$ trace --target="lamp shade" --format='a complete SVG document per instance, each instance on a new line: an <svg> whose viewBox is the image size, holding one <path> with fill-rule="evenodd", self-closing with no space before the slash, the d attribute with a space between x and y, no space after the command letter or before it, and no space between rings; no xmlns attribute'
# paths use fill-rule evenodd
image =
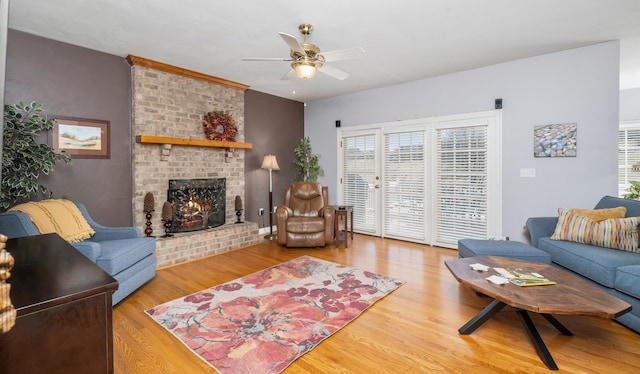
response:
<svg viewBox="0 0 640 374"><path fill-rule="evenodd" d="M308 79L312 78L315 74L317 69L314 63L309 61L296 61L291 64L295 73L299 78L304 79Z"/></svg>
<svg viewBox="0 0 640 374"><path fill-rule="evenodd" d="M280 169L276 159L275 155L271 155L269 154L270 155L265 155L261 166L261 169L274 170L278 170Z"/></svg>

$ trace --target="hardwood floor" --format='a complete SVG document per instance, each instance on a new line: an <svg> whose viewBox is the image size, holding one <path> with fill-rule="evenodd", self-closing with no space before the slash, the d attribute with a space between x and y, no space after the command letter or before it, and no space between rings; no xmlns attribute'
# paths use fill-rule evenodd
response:
<svg viewBox="0 0 640 374"><path fill-rule="evenodd" d="M357 234L348 248L287 249L267 240L259 244L184 264L158 270L156 277L113 309L115 373L211 373L216 372L142 311L161 303L217 285L303 255L308 255L406 280L406 284L371 307L355 320L293 363L284 373L549 373L530 344L519 319L514 312L501 312L471 335L459 335L457 330L491 300L477 295L465 286L459 285L443 264L445 260L457 257L457 251ZM640 372L640 335L613 321L589 317L559 315L559 319L575 336L563 336L538 315L532 317L562 373L627 373Z"/></svg>

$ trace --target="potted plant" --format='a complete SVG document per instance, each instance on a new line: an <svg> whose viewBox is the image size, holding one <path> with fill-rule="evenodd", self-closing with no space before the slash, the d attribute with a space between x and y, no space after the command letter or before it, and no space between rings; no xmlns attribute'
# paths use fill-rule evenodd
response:
<svg viewBox="0 0 640 374"><path fill-rule="evenodd" d="M638 181L630 181L630 186L624 191L628 192L622 196L626 199L629 199L640 200L640 182Z"/></svg>
<svg viewBox="0 0 640 374"><path fill-rule="evenodd" d="M295 156L294 162L296 167L296 181L317 181L318 176L324 175L324 171L319 162L319 156L312 153L310 140L309 137L303 137L300 141L298 145L293 148Z"/></svg>
<svg viewBox="0 0 640 374"><path fill-rule="evenodd" d="M67 164L71 164L71 157L64 150L58 154L49 146L45 144L37 144L36 138L40 131L52 129L55 123L55 118L46 119L42 115L42 105L35 102L26 105L22 102L14 105L6 105L4 109L4 124L0 194L0 207L6 209L26 199L34 197L40 192L46 197L50 197L52 193L51 189L39 183L39 177L41 173L48 175L53 169L54 165L59 161L63 161Z"/></svg>

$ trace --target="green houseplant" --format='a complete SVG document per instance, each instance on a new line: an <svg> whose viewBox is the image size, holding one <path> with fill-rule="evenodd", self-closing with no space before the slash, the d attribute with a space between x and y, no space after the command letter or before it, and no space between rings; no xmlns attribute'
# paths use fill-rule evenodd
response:
<svg viewBox="0 0 640 374"><path fill-rule="evenodd" d="M309 137L303 137L298 144L293 148L295 157L294 161L296 169L296 181L317 181L318 176L324 175L324 171L319 162L319 156L312 153L310 140Z"/></svg>
<svg viewBox="0 0 640 374"><path fill-rule="evenodd" d="M0 207L6 209L28 198L34 197L40 192L48 198L52 195L51 189L39 183L39 176L43 173L47 175L52 171L55 164L60 161L70 164L72 159L64 150L58 154L49 146L45 144L37 144L36 139L40 131L52 129L56 120L52 118L47 119L42 116L42 105L35 102L26 105L21 102L14 105L5 105L4 112L5 120L3 138L2 167L2 176L0 188Z"/></svg>
<svg viewBox="0 0 640 374"><path fill-rule="evenodd" d="M630 181L630 186L624 191L628 192L622 196L626 199L640 200L640 182L638 181Z"/></svg>

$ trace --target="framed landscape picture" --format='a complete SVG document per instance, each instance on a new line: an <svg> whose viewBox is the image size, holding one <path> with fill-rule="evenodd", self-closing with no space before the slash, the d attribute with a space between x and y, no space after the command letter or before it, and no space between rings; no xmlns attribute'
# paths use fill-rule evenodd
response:
<svg viewBox="0 0 640 374"><path fill-rule="evenodd" d="M57 152L64 150L74 158L110 158L110 150L109 133L110 121L64 117L55 117L57 121L51 133L51 142L53 149Z"/></svg>

